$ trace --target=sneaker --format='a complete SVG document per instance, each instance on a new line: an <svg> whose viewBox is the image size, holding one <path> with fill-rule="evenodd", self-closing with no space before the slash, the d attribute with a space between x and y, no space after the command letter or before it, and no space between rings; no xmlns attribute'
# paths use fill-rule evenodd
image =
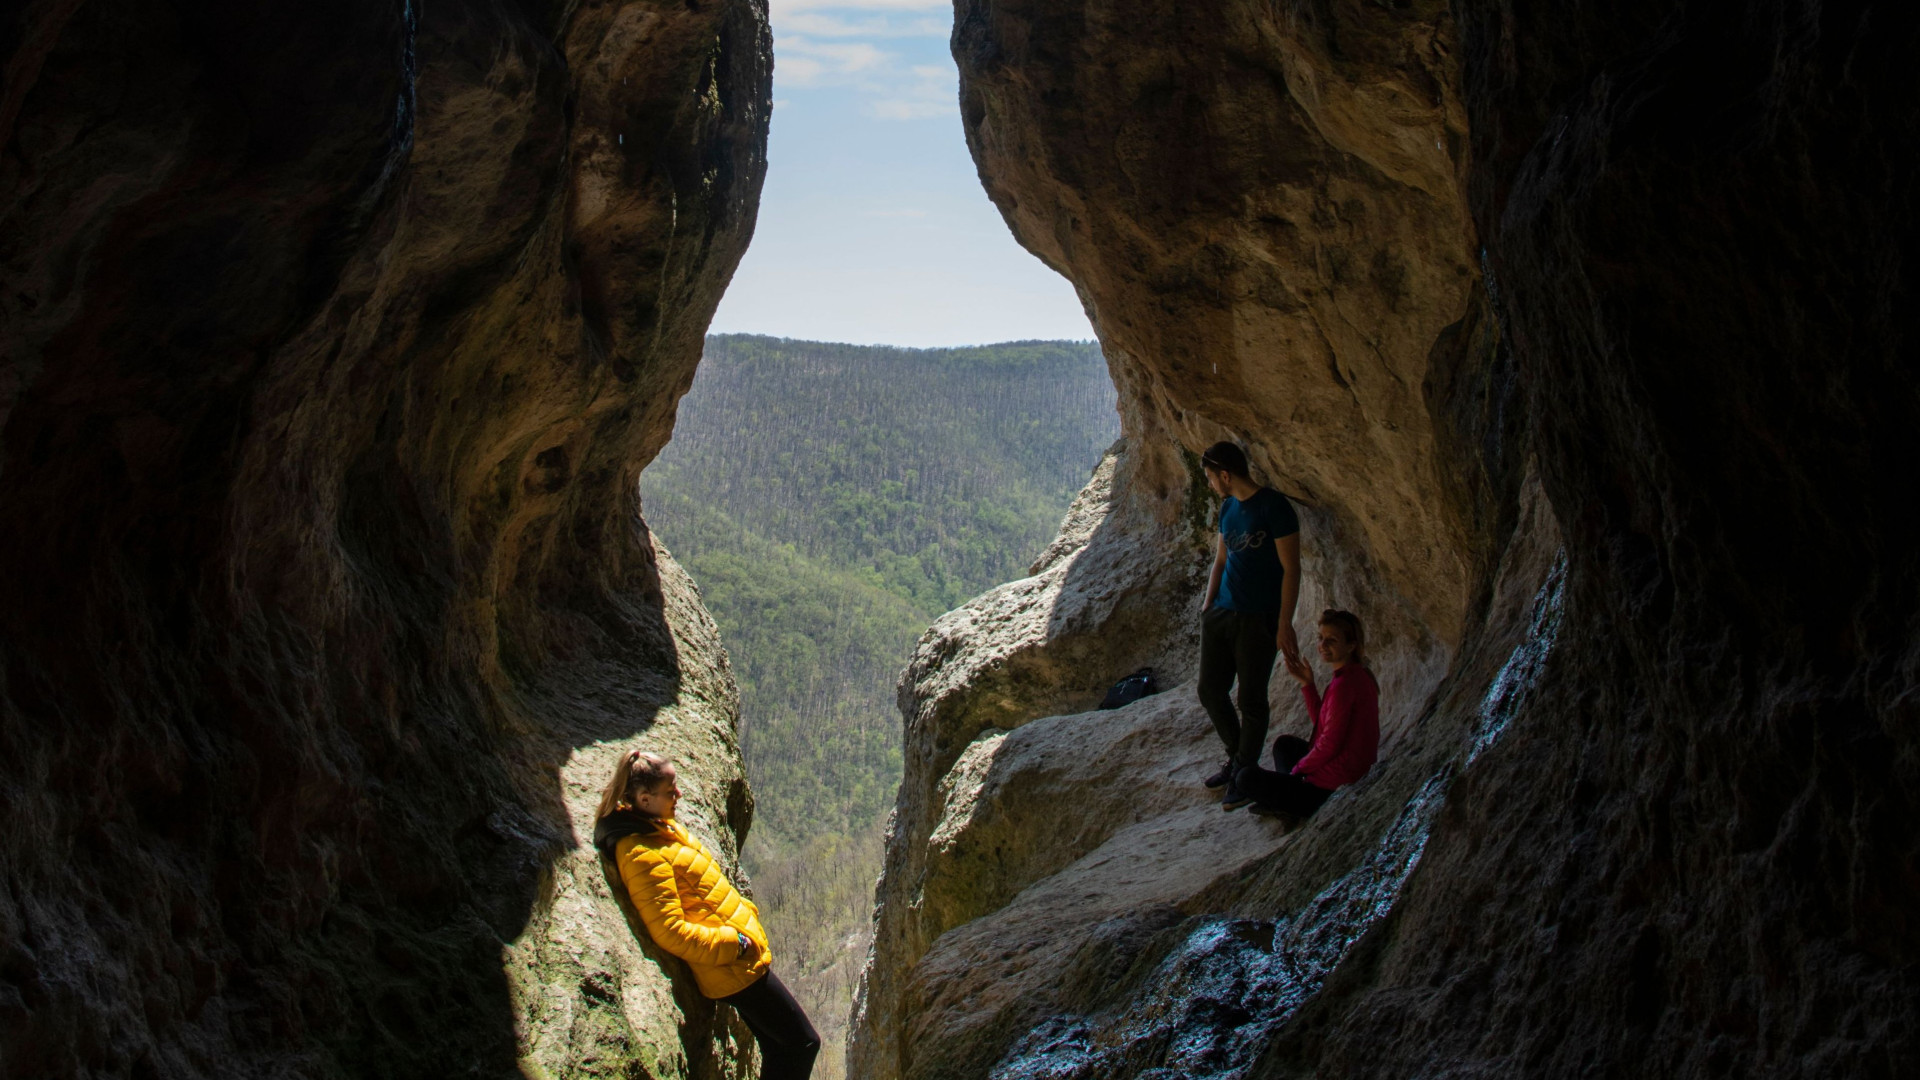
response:
<svg viewBox="0 0 1920 1080"><path fill-rule="evenodd" d="M1230 812L1236 810L1253 802L1252 797L1242 793L1234 785L1228 784L1222 799L1222 810Z"/></svg>
<svg viewBox="0 0 1920 1080"><path fill-rule="evenodd" d="M1210 789L1218 789L1228 785L1234 774L1234 763L1230 760L1218 771L1204 781L1205 786Z"/></svg>

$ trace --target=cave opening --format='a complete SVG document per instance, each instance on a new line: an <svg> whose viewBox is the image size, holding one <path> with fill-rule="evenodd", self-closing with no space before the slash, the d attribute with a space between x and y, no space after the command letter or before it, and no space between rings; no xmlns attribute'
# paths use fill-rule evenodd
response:
<svg viewBox="0 0 1920 1080"><path fill-rule="evenodd" d="M888 4L815 2L770 5L774 68L767 174L753 239L715 315L692 386L678 405L672 438L641 476L642 511L654 541L689 570L719 628L740 693L740 749L755 798L751 829L739 855L775 944L778 969L826 1041L814 1075L841 1077L856 988L871 938L873 895L905 751L895 685L922 634L943 615L1003 582L1020 578L1054 538L1061 518L1120 431L1113 383L1072 285L1019 246L980 185L959 119L950 4L942 0Z"/></svg>
<svg viewBox="0 0 1920 1080"><path fill-rule="evenodd" d="M871 826L885 792L832 782L816 801L882 869L845 1060L861 1080L949 1077L1895 1076L1914 1055L1915 679L1920 537L1907 476L1920 434L1911 348L1916 11L1898 3L1646 0L1547 12L1509 4L955 3L953 21L921 0L786 3L787 71L896 133L876 140L967 171L980 235L1058 273L1101 343L912 351L886 326L835 353L798 348L836 303L905 318L900 285L930 286L961 328L1018 308L1014 275L904 272L851 241L935 227L937 206L874 193L917 172L855 157L834 216L768 187L763 268L749 262L776 107L792 118L793 160L835 146L800 92L775 91L774 29L756 0L163 5L97 0L15 5L0 28L0 568L0 1073L28 1076L740 1076L752 1037L641 930L584 835L612 761L638 738L688 764L687 821L733 866L755 809L736 729L741 691L756 681L832 690L824 676L727 664L719 630L668 529L702 543L714 607L802 613L788 657L852 653L849 624L921 634L900 681L897 765L870 725L831 745L826 707L793 709L795 800L825 755L900 772L885 836ZM1305 611L1330 603L1366 613L1386 699L1387 755L1296 829L1223 813L1199 783L1215 750L1190 693L1088 711L1117 673L1188 670L1208 519L1190 451L1227 436L1302 507ZM1080 488L1050 541L995 513L1025 474L891 445L859 382L982 453L1067 434L1091 447L1110 399L1121 431L1092 472L1060 443L1028 505ZM796 476L844 535L886 540L827 570L800 537L747 540L719 495L790 511L740 478ZM1014 574L897 529L920 482L937 510L977 506L978 550L1045 545ZM729 278L795 304L789 325L717 324ZM760 459L732 469L730 429L797 415L821 454L746 439ZM780 223L789 255L846 257L820 290L779 287ZM969 157L911 134L958 120ZM902 373L933 359L954 379L934 393ZM792 865L858 863L796 840Z"/></svg>

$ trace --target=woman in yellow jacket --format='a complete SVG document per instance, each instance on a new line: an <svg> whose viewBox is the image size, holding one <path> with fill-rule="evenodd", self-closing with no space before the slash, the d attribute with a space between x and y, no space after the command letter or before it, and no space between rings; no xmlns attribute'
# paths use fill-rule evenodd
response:
<svg viewBox="0 0 1920 1080"><path fill-rule="evenodd" d="M634 750L623 757L602 797L593 840L604 856L613 860L649 933L661 947L687 962L703 995L733 1006L754 1034L762 1054L761 1080L807 1080L821 1040L797 1002L770 968L771 956L755 905L732 887L707 849L673 818L680 795L672 763L657 755Z"/></svg>

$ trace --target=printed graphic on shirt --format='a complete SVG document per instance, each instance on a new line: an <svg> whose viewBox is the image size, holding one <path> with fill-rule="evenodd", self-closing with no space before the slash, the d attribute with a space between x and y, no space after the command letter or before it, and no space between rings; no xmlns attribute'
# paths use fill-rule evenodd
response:
<svg viewBox="0 0 1920 1080"><path fill-rule="evenodd" d="M1252 547L1257 547L1266 543L1268 539L1268 532L1263 529L1247 532L1236 532L1225 536L1228 552L1240 552Z"/></svg>

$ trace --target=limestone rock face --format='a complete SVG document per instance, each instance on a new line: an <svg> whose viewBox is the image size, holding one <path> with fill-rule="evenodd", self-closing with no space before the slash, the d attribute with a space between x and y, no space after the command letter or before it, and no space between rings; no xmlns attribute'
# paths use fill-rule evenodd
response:
<svg viewBox="0 0 1920 1080"><path fill-rule="evenodd" d="M1333 515L1344 548L1377 564L1370 577L1419 624L1454 640L1472 588L1465 530L1452 505L1423 388L1436 339L1470 312L1477 264L1466 198L1466 118L1454 66L1455 32L1446 5L1163 4L1145 0L1010 3L958 0L953 44L962 72L963 124L985 188L1024 245L1075 283L1114 369L1126 424L1145 452L1176 441L1197 449L1225 436L1243 441L1268 481Z"/></svg>
<svg viewBox="0 0 1920 1080"><path fill-rule="evenodd" d="M1187 513L1183 455L1226 433L1249 444L1259 473L1303 504L1308 613L1329 600L1368 618L1389 710L1381 765L1294 832L1262 834L1204 805L1207 735L1185 687L1112 716L1062 694L993 695L1002 668L972 658L1045 652L1018 620L981 617L1020 583L977 600L922 642L903 697L910 743L851 1064L870 1077L1704 1076L1894 1076L1912 1055L1920 938L1911 929L1920 766L1911 696L1920 598L1920 527L1904 472L1920 455L1920 401L1911 369L1914 133L1920 98L1904 68L1920 17L1900 5L1636 3L1523 11L1511 4L958 3L955 38L967 135L984 184L1022 243L1074 281L1113 362L1131 465L1104 500L1165 522ZM1191 612L1175 606L1074 640L1082 657L1153 641L1160 657L1189 656ZM1171 568L1178 548L1142 541L1135 557Z"/></svg>
<svg viewBox="0 0 1920 1080"><path fill-rule="evenodd" d="M639 516L636 476L667 438L712 311L751 233L763 170L771 58L764 6L750 1L214 3L32 3L7 14L0 145L0 567L0 818L0 1055L10 1076L730 1075L742 1071L737 1037L670 979L675 964L630 938L584 842L591 797L620 747L651 744L687 761L692 825L730 859L750 820L726 658L689 582L653 544Z"/></svg>
<svg viewBox="0 0 1920 1080"><path fill-rule="evenodd" d="M882 1075L899 1050L900 1005L909 969L938 935L997 906L1017 890L1018 873L993 871L982 879L951 864L935 830L954 840L968 823L956 807L979 797L980 772L991 764L981 743L1038 718L1095 706L1112 681L1145 665L1172 672L1192 666L1192 643L1169 624L1166 612L1195 608L1204 582L1199 518L1158 514L1151 500L1128 496L1137 464L1122 442L1108 453L1066 515L1059 538L1036 560L1030 577L1001 586L940 619L922 638L900 686L900 703L906 720L905 773L892 820L875 913L875 936L850 1028L850 1075Z"/></svg>
<svg viewBox="0 0 1920 1080"><path fill-rule="evenodd" d="M1514 710L1530 694L1557 632L1564 581L1550 511L1533 499L1526 533L1506 550L1498 585L1485 610L1504 655L1476 647L1461 657L1453 681L1436 695L1445 704L1418 725L1386 725L1384 761L1365 780L1338 792L1306 826L1295 829L1246 813L1225 814L1201 781L1220 761L1220 746L1188 683L1119 711L1044 718L1006 735L982 738L949 776L947 809L930 845L924 891L930 905L956 894L971 902L970 919L937 938L913 966L901 1004L900 1075L1094 1078L1137 1075L1243 1075L1292 1009L1318 989L1346 951L1392 908L1462 768L1500 741ZM1306 736L1311 723L1292 685L1275 695L1275 730ZM962 893L953 884L1003 880L997 892Z"/></svg>
<svg viewBox="0 0 1920 1080"><path fill-rule="evenodd" d="M1341 992L1272 1047L1266 1075L1329 1071L1384 1077L1469 1068L1508 1075L1893 1076L1918 1049L1908 1018L1920 1011L1920 937L1912 922L1920 844L1905 825L1920 807L1920 737L1911 689L1920 633L1920 519L1903 478L1920 451L1920 401L1912 365L1914 269L1900 252L1915 242L1913 150L1920 108L1906 49L1920 37L1917 13L1905 5L1631 4L1564 14L1475 1L1460 14L1474 153L1473 200L1501 325L1512 344L1544 487L1568 533L1567 617L1556 657L1505 742L1463 778L1383 947Z"/></svg>
<svg viewBox="0 0 1920 1080"><path fill-rule="evenodd" d="M602 860L590 842L600 795L620 756L637 744L673 758L683 775L680 821L715 854L732 880L745 884L737 856L752 809L738 743L738 693L714 624L690 578L658 545L663 615L682 663L674 693L637 737L616 737L575 747L560 770L561 792L574 837L543 874L526 926L503 952L523 1073L535 1077L628 1077L639 1067L644 1077L753 1077L752 1036L740 1023L722 1024L712 1004L700 995L683 963L653 944L615 869Z"/></svg>

